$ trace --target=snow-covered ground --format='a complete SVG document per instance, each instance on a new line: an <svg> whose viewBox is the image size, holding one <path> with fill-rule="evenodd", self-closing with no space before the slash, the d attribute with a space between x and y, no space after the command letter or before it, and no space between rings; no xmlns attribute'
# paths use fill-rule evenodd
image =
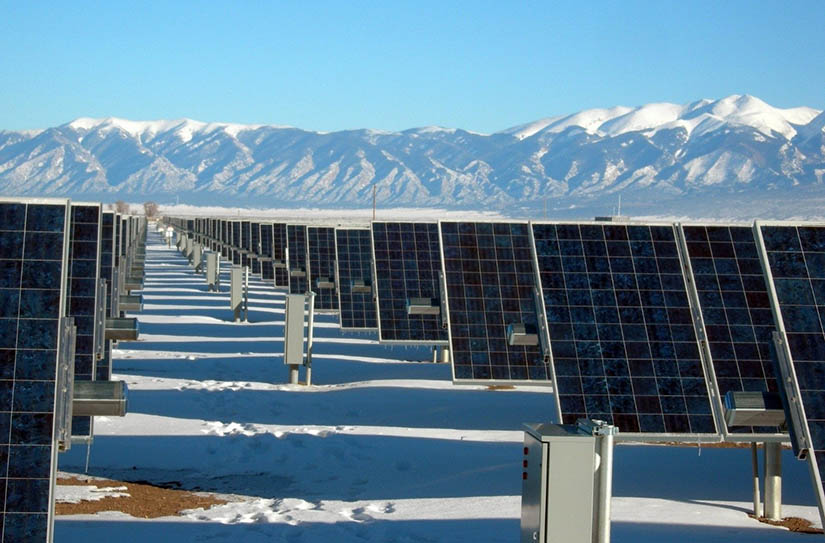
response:
<svg viewBox="0 0 825 543"><path fill-rule="evenodd" d="M523 423L550 420L552 395L541 387L501 390L451 385L449 365L431 363L428 349L379 346L372 335L342 335L329 314L318 318L311 387L288 384L282 360L284 294L256 280L251 286L250 323L232 323L227 292L209 294L203 277L195 275L184 259L150 232L140 341L120 344L114 363L116 378L126 380L130 388L129 414L125 418L97 419L89 475L231 495L230 503L177 516L143 521L118 512L57 517L56 542L116 541L121 542L171 541L480 542L513 542L519 539ZM733 449L622 445L616 448L612 526L614 542L774 542L811 540L813 536L793 533L748 519L751 495L750 449ZM787 452L784 457L784 514L819 521L806 465ZM60 470L82 474L87 449L78 446L60 457Z"/></svg>

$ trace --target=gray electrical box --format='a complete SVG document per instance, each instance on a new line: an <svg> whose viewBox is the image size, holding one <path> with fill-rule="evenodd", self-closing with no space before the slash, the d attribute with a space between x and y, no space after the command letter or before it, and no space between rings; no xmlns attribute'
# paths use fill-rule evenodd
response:
<svg viewBox="0 0 825 543"><path fill-rule="evenodd" d="M196 272L202 271L202 258L203 260L202 251L202 245L199 243L194 243L191 260L193 265Z"/></svg>
<svg viewBox="0 0 825 543"><path fill-rule="evenodd" d="M235 321L240 320L240 316L243 303L243 275L244 269L239 267L232 267L230 273L230 308L233 312Z"/></svg>
<svg viewBox="0 0 825 543"><path fill-rule="evenodd" d="M407 300L406 306L408 315L439 315L441 311L440 303L437 299L429 298L411 298Z"/></svg>
<svg viewBox="0 0 825 543"><path fill-rule="evenodd" d="M589 543L593 542L596 457L596 436L581 434L575 425L539 424L525 425L522 494L521 543Z"/></svg>
<svg viewBox="0 0 825 543"><path fill-rule="evenodd" d="M210 291L218 291L220 281L219 280L220 267L219 253L215 252L208 252L206 255L206 281Z"/></svg>
<svg viewBox="0 0 825 543"><path fill-rule="evenodd" d="M304 352L303 347L304 335L305 310L307 298L305 294L288 294L286 298L284 334L284 362L286 365L295 366L303 364Z"/></svg>

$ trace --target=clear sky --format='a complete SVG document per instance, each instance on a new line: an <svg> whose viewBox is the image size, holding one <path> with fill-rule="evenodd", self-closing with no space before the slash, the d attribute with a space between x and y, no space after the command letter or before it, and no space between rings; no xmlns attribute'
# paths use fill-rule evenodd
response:
<svg viewBox="0 0 825 543"><path fill-rule="evenodd" d="M680 103L747 93L778 107L809 106L825 110L825 1L587 1L416 1L336 2L214 1L52 2L0 0L0 129L40 128L62 124L78 117L120 117L137 120L191 118L206 121L291 125L312 130L367 128L395 130L436 124L489 133L541 118L595 107L632 106L661 101Z"/></svg>

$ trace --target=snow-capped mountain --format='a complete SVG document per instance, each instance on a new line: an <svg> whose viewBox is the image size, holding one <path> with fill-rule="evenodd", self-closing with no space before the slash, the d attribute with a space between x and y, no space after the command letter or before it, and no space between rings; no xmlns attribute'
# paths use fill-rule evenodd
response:
<svg viewBox="0 0 825 543"><path fill-rule="evenodd" d="M7 195L67 195L78 198L172 201L177 196L191 204L283 206L369 206L374 185L382 206L398 205L502 208L531 205L550 199L558 203L614 199L619 192L628 199L673 196L761 194L768 198L798 194L817 189L825 179L825 113L806 107L779 109L749 95L734 95L716 101L702 100L683 105L664 103L586 110L571 115L548 118L488 135L433 126L396 132L358 130L322 133L281 126L209 123L187 120L139 122L113 118L101 119L82 118L61 126L35 131L0 131L0 193Z"/></svg>

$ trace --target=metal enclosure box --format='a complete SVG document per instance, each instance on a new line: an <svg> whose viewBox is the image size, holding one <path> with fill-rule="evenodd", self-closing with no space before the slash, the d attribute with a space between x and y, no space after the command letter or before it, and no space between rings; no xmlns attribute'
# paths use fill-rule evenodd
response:
<svg viewBox="0 0 825 543"><path fill-rule="evenodd" d="M332 289L335 287L335 283L331 279L324 277L318 277L316 280L316 288L321 289Z"/></svg>
<svg viewBox="0 0 825 543"><path fill-rule="evenodd" d="M202 247L200 243L195 243L193 249L192 253L191 260L196 272L200 272L202 268Z"/></svg>
<svg viewBox="0 0 825 543"><path fill-rule="evenodd" d="M239 267L233 267L230 271L230 308L235 314L237 319L243 303L243 269Z"/></svg>
<svg viewBox="0 0 825 543"><path fill-rule="evenodd" d="M125 416L128 402L127 398L128 388L124 381L77 381L74 385L74 390L72 404L73 414L79 416Z"/></svg>
<svg viewBox="0 0 825 543"><path fill-rule="evenodd" d="M727 392L724 399L725 407L725 418L728 425L732 427L741 426L779 426L785 422L785 413L779 393L774 393L755 391L732 391Z"/></svg>
<svg viewBox="0 0 825 543"><path fill-rule="evenodd" d="M441 311L440 303L436 300L431 298L409 298L406 305L408 315L439 315Z"/></svg>
<svg viewBox="0 0 825 543"><path fill-rule="evenodd" d="M594 484L596 441L595 436L578 433L575 425L538 424L526 426L524 442L524 455L522 493L521 543L591 543L593 535L595 489ZM584 480L590 484L581 484Z"/></svg>
<svg viewBox="0 0 825 543"><path fill-rule="evenodd" d="M535 329L531 329L523 324L519 323L517 324L509 324L507 327L508 344L512 346L515 345L538 345L538 336Z"/></svg>
<svg viewBox="0 0 825 543"><path fill-rule="evenodd" d="M209 290L218 290L219 280L219 254L215 252L208 252L206 255L206 280Z"/></svg>
<svg viewBox="0 0 825 543"><path fill-rule="evenodd" d="M304 331L305 309L307 297L303 294L288 294L286 298L284 336L284 363L287 365L299 365L303 364L304 352L303 354Z"/></svg>

